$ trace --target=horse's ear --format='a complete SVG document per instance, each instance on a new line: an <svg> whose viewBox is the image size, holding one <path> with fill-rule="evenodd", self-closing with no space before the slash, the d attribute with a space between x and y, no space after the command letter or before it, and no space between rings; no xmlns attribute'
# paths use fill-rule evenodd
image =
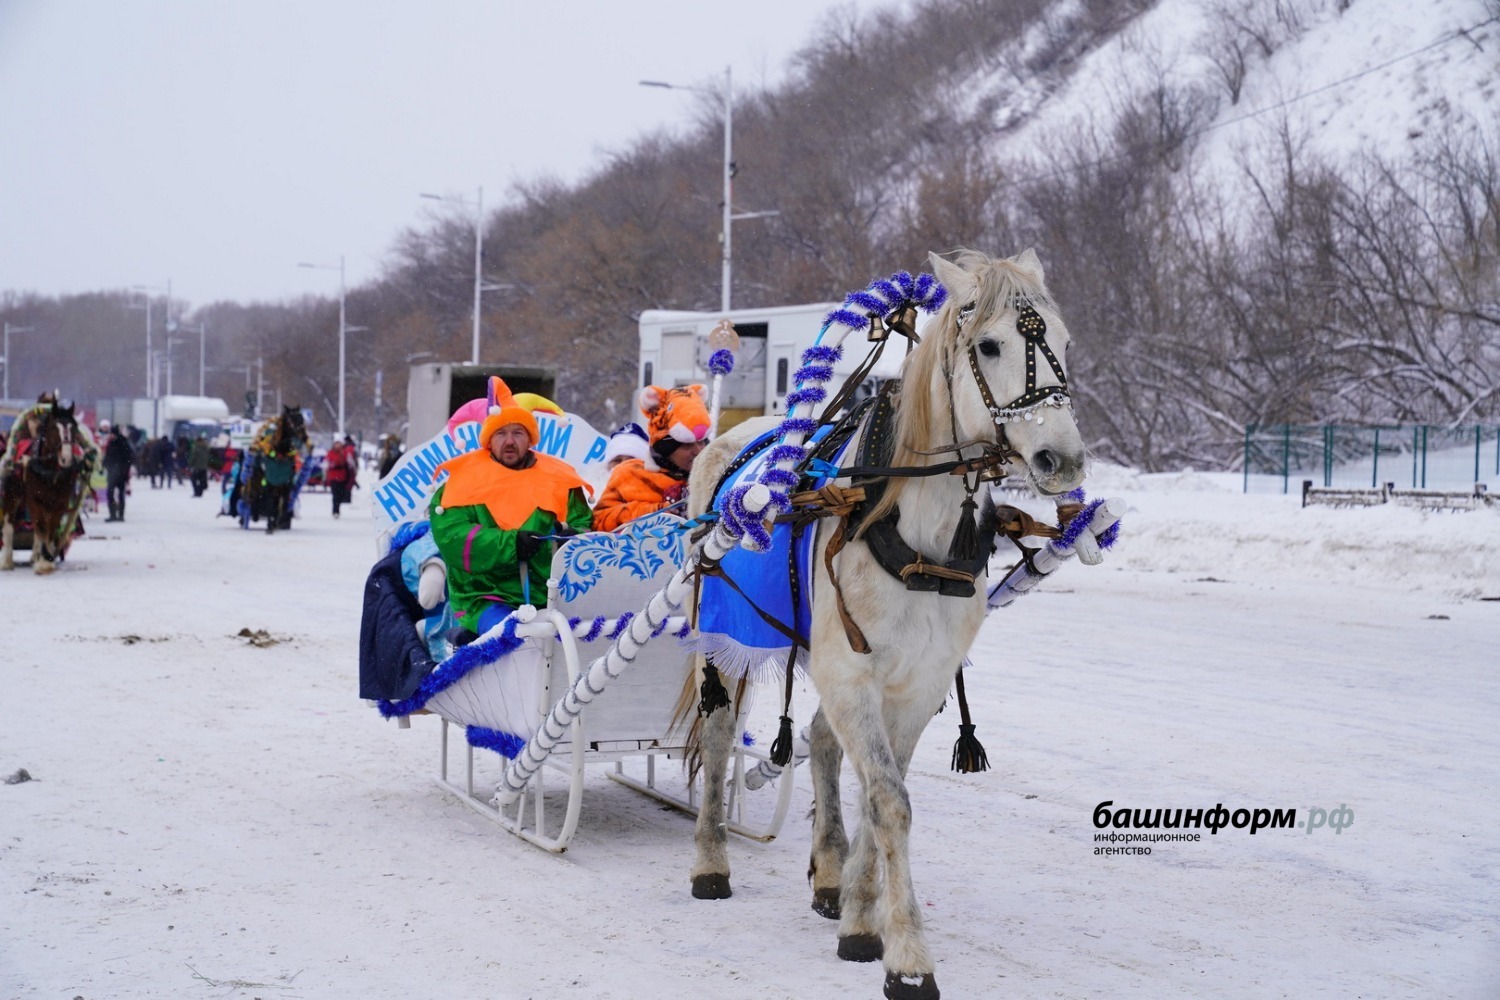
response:
<svg viewBox="0 0 1500 1000"><path fill-rule="evenodd" d="M928 255L934 274L947 290L951 300L960 306L972 301L977 286L972 275L959 266L933 252Z"/></svg>
<svg viewBox="0 0 1500 1000"><path fill-rule="evenodd" d="M1015 258L1014 262L1017 267L1034 277L1035 281L1040 285L1045 283L1043 268L1038 256L1033 247L1029 247Z"/></svg>

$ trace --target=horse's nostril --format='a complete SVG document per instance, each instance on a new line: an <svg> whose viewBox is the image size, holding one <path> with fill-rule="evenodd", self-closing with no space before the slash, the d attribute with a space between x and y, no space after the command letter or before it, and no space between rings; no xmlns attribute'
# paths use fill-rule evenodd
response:
<svg viewBox="0 0 1500 1000"><path fill-rule="evenodd" d="M1037 473L1044 476L1049 476L1055 473L1059 466L1056 456L1051 450L1043 449L1034 455L1031 464Z"/></svg>

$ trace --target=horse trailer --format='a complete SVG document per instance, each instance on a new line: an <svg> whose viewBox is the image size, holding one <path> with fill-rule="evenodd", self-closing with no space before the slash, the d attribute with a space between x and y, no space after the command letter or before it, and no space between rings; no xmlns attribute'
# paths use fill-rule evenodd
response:
<svg viewBox="0 0 1500 1000"><path fill-rule="evenodd" d="M513 393L531 392L549 399L554 398L557 370L548 367L430 362L412 365L409 371L407 390L407 424L404 444L409 448L424 443L442 431L453 412L462 404L486 397L488 377L500 376Z"/></svg>
<svg viewBox="0 0 1500 1000"><path fill-rule="evenodd" d="M841 307L839 302L708 312L645 310L639 317L639 385L674 387L692 384L711 385L707 364L714 349L709 344L710 334L722 320L730 320L739 339L734 369L721 385L721 432L752 416L785 414L787 394L795 388L792 378L799 366L802 352L816 342L828 314ZM874 391L882 381L898 374L906 344L891 344L859 391L859 397ZM856 369L866 354L865 341L850 337L843 358L835 367L835 386Z"/></svg>

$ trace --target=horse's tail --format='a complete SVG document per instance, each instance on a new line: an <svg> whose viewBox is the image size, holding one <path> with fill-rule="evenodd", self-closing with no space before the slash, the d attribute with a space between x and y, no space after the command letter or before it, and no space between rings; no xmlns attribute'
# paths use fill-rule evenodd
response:
<svg viewBox="0 0 1500 1000"><path fill-rule="evenodd" d="M722 708L739 713L744 695L748 687L748 676L738 678L733 696L727 705L716 701L710 706L713 694L706 686L722 695L726 694L716 672L711 681L707 672L709 665L705 656L699 652L689 659L692 667L687 673L672 715L671 732L681 731L686 725L684 765L690 781L695 778L702 765L701 745L703 723L707 713Z"/></svg>

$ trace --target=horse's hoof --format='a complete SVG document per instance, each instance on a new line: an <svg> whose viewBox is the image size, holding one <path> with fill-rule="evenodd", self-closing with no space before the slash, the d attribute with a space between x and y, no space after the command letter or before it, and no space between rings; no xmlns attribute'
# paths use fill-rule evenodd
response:
<svg viewBox="0 0 1500 1000"><path fill-rule="evenodd" d="M37 575L49 575L55 572L56 566L51 563L37 563L34 567L34 573Z"/></svg>
<svg viewBox="0 0 1500 1000"><path fill-rule="evenodd" d="M845 936L841 935L838 939L837 954L840 959L853 962L874 962L883 958L883 943L881 938L874 934L857 934Z"/></svg>
<svg viewBox="0 0 1500 1000"><path fill-rule="evenodd" d="M931 973L904 973L888 972L885 979L884 996L889 1000L939 1000L940 994L935 982L935 975Z"/></svg>
<svg viewBox="0 0 1500 1000"><path fill-rule="evenodd" d="M726 899L731 897L732 893L728 874L707 873L693 877L692 885L692 894L695 899Z"/></svg>
<svg viewBox="0 0 1500 1000"><path fill-rule="evenodd" d="M841 916L839 888L816 888L811 907L819 915L832 920L838 920Z"/></svg>

